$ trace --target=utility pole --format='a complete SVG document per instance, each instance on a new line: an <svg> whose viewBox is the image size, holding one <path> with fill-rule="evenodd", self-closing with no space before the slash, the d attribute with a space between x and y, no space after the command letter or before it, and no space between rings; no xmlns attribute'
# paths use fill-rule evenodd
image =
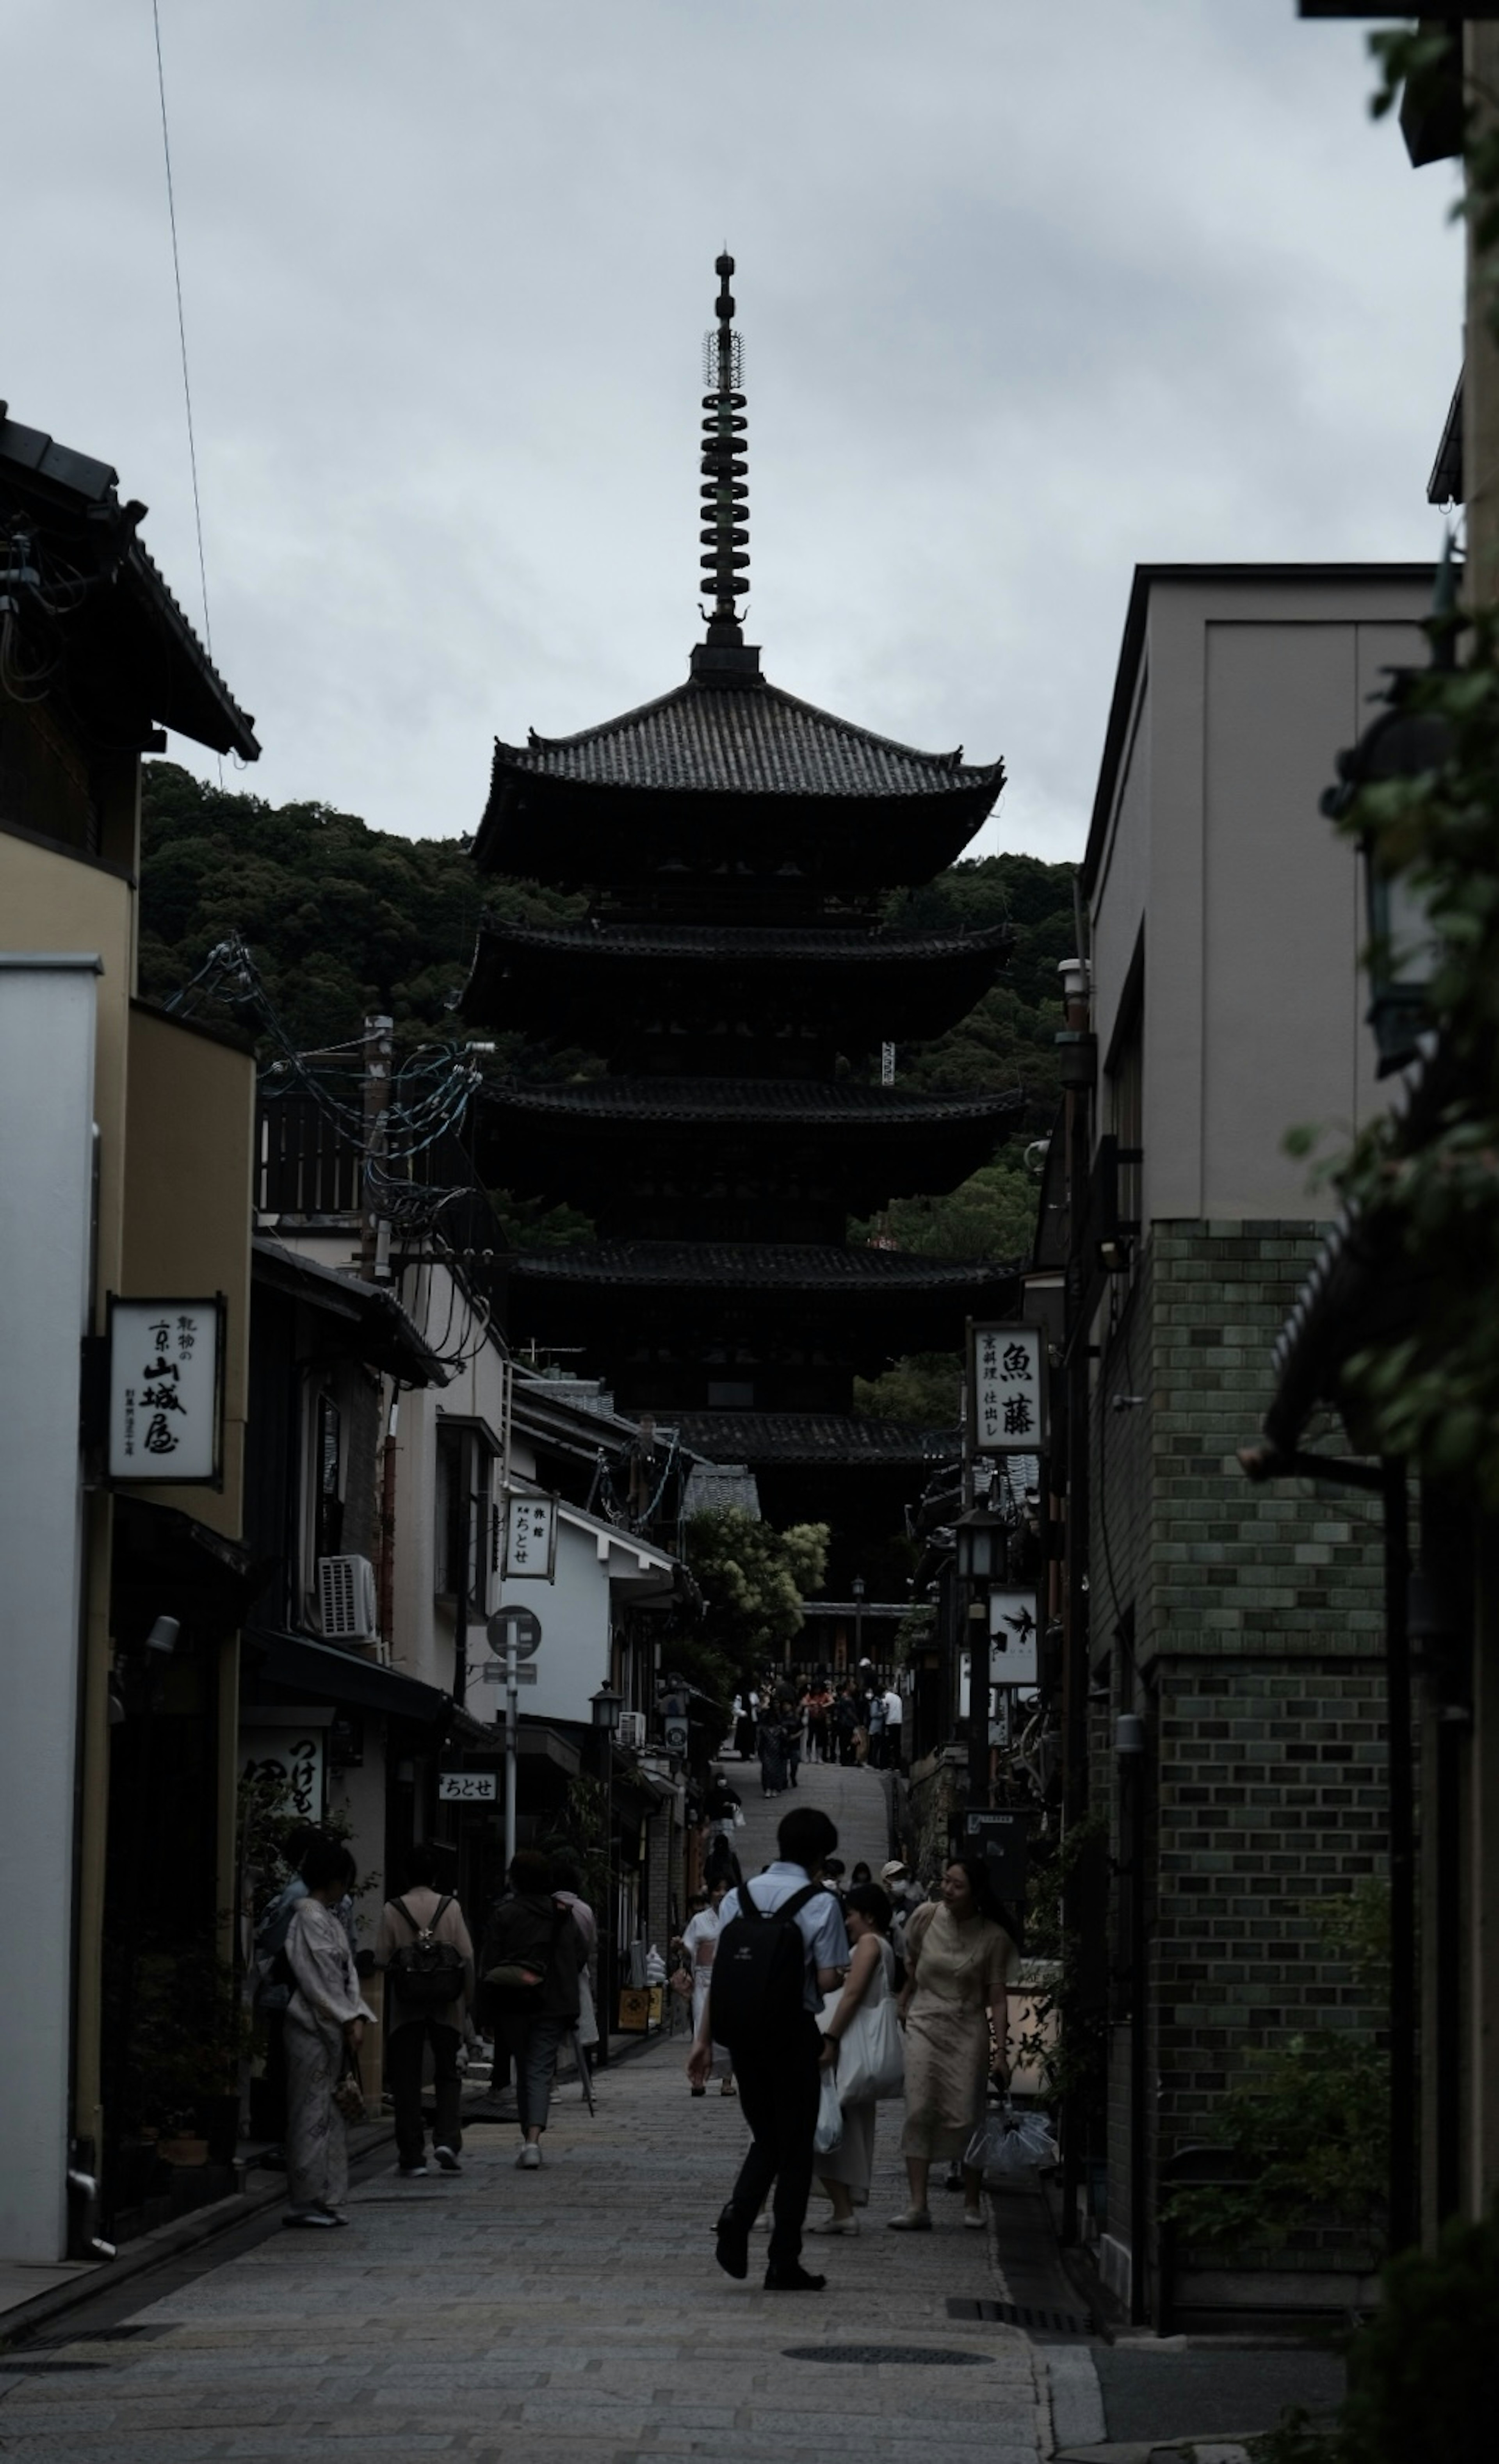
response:
<svg viewBox="0 0 1499 2464"><path fill-rule="evenodd" d="M386 1117L390 1099L393 1046L393 1018L384 1014L366 1015L364 1023L364 1074L363 1078L365 1172L362 1175L361 1202L362 1210L361 1272L366 1282L386 1283L390 1280L388 1219L376 1204L369 1169L384 1162L386 1150Z"/></svg>

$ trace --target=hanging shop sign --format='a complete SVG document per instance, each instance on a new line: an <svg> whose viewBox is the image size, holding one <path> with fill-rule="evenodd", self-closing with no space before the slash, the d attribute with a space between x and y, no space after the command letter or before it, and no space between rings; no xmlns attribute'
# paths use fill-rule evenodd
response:
<svg viewBox="0 0 1499 2464"><path fill-rule="evenodd" d="M320 1725L282 1729L245 1727L241 1733L240 1784L249 1782L265 1791L277 1814L296 1816L313 1823L321 1823L324 1812L325 1732Z"/></svg>
<svg viewBox="0 0 1499 2464"><path fill-rule="evenodd" d="M972 1444L978 1454L1036 1453L1046 1444L1045 1330L1030 1324L978 1324L971 1326L968 1385Z"/></svg>
<svg viewBox="0 0 1499 2464"><path fill-rule="evenodd" d="M206 1299L109 1299L109 1477L114 1482L222 1485L223 1369L226 1302L221 1294Z"/></svg>
<svg viewBox="0 0 1499 2464"><path fill-rule="evenodd" d="M555 1497L512 1494L506 1500L504 1577L555 1580L558 1515Z"/></svg>
<svg viewBox="0 0 1499 2464"><path fill-rule="evenodd" d="M437 1795L440 1802L468 1803L494 1803L497 1801L498 1786L497 1774L493 1771L461 1770L438 1771Z"/></svg>
<svg viewBox="0 0 1499 2464"><path fill-rule="evenodd" d="M1034 1687L1039 1683L1039 1631L1036 1592L995 1587L989 1592L989 1682L995 1686Z"/></svg>
<svg viewBox="0 0 1499 2464"><path fill-rule="evenodd" d="M1024 1901L1027 1877L1030 1818L1024 1810L966 1809L955 1821L955 1829L959 1821L963 1854L984 1859L997 1892L1007 1901Z"/></svg>

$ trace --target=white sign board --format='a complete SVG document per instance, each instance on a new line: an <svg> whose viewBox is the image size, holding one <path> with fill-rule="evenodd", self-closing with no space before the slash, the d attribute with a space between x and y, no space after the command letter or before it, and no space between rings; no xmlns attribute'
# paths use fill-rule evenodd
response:
<svg viewBox="0 0 1499 2464"><path fill-rule="evenodd" d="M485 1662L479 1672L481 1682L502 1684L506 1682L506 1664L503 1661ZM535 1665L524 1661L518 1661L516 1670L517 1684L536 1684L539 1681L539 1671Z"/></svg>
<svg viewBox="0 0 1499 2464"><path fill-rule="evenodd" d="M498 1793L497 1775L495 1771L441 1771L438 1775L437 1794L440 1802L496 1802Z"/></svg>
<svg viewBox="0 0 1499 2464"><path fill-rule="evenodd" d="M503 1571L505 1577L554 1580L557 1538L557 1505L554 1497L513 1495L507 1499L505 1553Z"/></svg>
<svg viewBox="0 0 1499 2464"><path fill-rule="evenodd" d="M1039 1682L1039 1632L1034 1591L995 1588L989 1593L989 1679L992 1685L1034 1687Z"/></svg>
<svg viewBox="0 0 1499 2464"><path fill-rule="evenodd" d="M114 1481L219 1485L221 1477L223 1299L122 1300L112 1296L110 1306L109 1477Z"/></svg>
<svg viewBox="0 0 1499 2464"><path fill-rule="evenodd" d="M248 1727L242 1728L240 1778L271 1783L277 1812L296 1815L310 1822L320 1823L324 1813L324 1733L320 1727L276 1729Z"/></svg>
<svg viewBox="0 0 1499 2464"><path fill-rule="evenodd" d="M969 1384L975 1449L981 1454L1038 1453L1045 1444L1043 1329L1027 1324L974 1325Z"/></svg>

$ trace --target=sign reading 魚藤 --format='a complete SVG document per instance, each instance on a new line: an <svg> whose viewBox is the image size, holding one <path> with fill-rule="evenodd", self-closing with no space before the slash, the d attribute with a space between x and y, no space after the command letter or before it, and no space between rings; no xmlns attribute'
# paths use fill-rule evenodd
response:
<svg viewBox="0 0 1499 2464"><path fill-rule="evenodd" d="M557 1500L548 1496L512 1495L507 1499L505 1557L503 1572L506 1578L554 1579L557 1537Z"/></svg>
<svg viewBox="0 0 1499 2464"><path fill-rule="evenodd" d="M118 1482L220 1484L222 1477L222 1378L224 1306L222 1295L208 1299L135 1300L111 1296L109 1317L110 1360L109 1478Z"/></svg>
<svg viewBox="0 0 1499 2464"><path fill-rule="evenodd" d="M1037 1597L1034 1592L995 1587L989 1593L989 1681L992 1685L1034 1687L1039 1682L1039 1633L1037 1616Z"/></svg>
<svg viewBox="0 0 1499 2464"><path fill-rule="evenodd" d="M973 1443L978 1453L1038 1453L1046 1443L1044 1331L1038 1325L976 1325L972 1328L969 1388Z"/></svg>

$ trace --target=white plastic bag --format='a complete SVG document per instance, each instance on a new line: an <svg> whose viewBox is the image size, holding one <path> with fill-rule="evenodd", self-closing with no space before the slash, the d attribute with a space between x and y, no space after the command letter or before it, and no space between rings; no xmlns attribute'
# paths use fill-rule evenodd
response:
<svg viewBox="0 0 1499 2464"><path fill-rule="evenodd" d="M1012 2177L1028 2173L1039 2165L1055 2164L1059 2153L1045 2114L1007 2105L988 2116L973 2134L962 2159L965 2167L988 2174Z"/></svg>
<svg viewBox="0 0 1499 2464"><path fill-rule="evenodd" d="M648 1988L665 1984L667 1975L666 1964L657 1947L652 1943L647 1954L645 1964L645 1983Z"/></svg>
<svg viewBox="0 0 1499 2464"><path fill-rule="evenodd" d="M843 2118L835 2071L830 2067L824 2067L820 2074L820 2095L818 2119L814 2134L814 2151L822 2156L830 2153L840 2145L843 2133Z"/></svg>

